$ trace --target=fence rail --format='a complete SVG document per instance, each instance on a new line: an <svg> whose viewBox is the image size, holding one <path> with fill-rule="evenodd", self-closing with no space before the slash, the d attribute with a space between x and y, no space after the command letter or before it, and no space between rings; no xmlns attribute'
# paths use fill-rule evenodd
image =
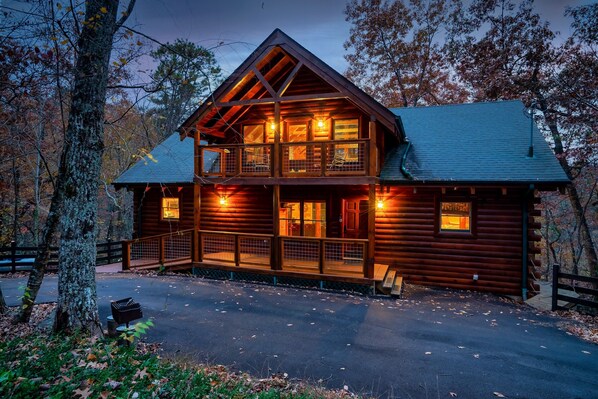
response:
<svg viewBox="0 0 598 399"><path fill-rule="evenodd" d="M0 247L0 273L4 272L29 271L33 265L37 252L38 248L33 246L18 246L13 242L10 246ZM123 259L122 245L121 241L98 243L96 246L96 265L103 265L119 262ZM58 247L51 246L48 266L48 270L56 270L58 265Z"/></svg>
<svg viewBox="0 0 598 399"><path fill-rule="evenodd" d="M560 265L556 264L553 268L552 301L552 310L564 310L567 309L558 305L559 300L596 309L598 309L598 290L594 287L598 287L598 278L577 275L568 273L564 273L560 271ZM583 294L594 298L593 299L581 298L566 295L557 291L560 289L568 290L579 294ZM578 282L590 283L594 288L590 288L578 285ZM569 284L561 283L561 280L568 280Z"/></svg>

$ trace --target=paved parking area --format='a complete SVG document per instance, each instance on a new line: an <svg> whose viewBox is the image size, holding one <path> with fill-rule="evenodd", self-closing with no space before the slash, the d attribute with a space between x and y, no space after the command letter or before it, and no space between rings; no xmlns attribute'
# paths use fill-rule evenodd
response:
<svg viewBox="0 0 598 399"><path fill-rule="evenodd" d="M453 392L460 398L497 398L496 392L510 398L598 398L598 346L580 340L557 328L562 320L490 295L464 292L410 287L404 300L373 298L321 291L182 277L143 277L130 274L98 274L97 281L101 317L105 319L109 312L109 300L132 296L142 304L145 315L154 319L155 325L146 337L148 341L162 342L167 354L190 360L223 364L259 377L275 373L288 373L289 377L307 379L335 388L347 387L354 392L381 397L408 398L450 398ZM26 279L3 279L0 275L0 283L9 304L18 304L19 287ZM43 284L40 300L50 301L56 298L56 276L49 276Z"/></svg>

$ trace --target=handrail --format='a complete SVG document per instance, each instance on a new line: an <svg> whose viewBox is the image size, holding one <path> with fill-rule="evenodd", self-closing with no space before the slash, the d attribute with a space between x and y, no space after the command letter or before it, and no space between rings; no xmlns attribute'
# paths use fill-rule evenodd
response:
<svg viewBox="0 0 598 399"><path fill-rule="evenodd" d="M322 144L326 145L327 144L348 144L363 143L371 141L369 138L361 138L363 139L340 140L319 140L315 141L293 142L283 142L279 143L283 146L288 145L309 145L318 144L318 145Z"/></svg>
<svg viewBox="0 0 598 399"><path fill-rule="evenodd" d="M281 235L280 237L283 239L289 239L287 238L295 239L320 241L320 240L324 241L343 242L344 242L366 243L370 241L366 239L339 238L333 237L319 237L297 236L289 236Z"/></svg>
<svg viewBox="0 0 598 399"><path fill-rule="evenodd" d="M144 237L137 238L129 240L123 240L123 242L130 243L138 242L155 239L157 238L169 236L182 235L194 231L194 229L186 229L184 230L179 230L175 232L165 233Z"/></svg>
<svg viewBox="0 0 598 399"><path fill-rule="evenodd" d="M231 232L217 231L211 230L198 230L199 233L213 234L232 235L239 235L253 237L258 237L271 238L275 236L272 234L253 233Z"/></svg>

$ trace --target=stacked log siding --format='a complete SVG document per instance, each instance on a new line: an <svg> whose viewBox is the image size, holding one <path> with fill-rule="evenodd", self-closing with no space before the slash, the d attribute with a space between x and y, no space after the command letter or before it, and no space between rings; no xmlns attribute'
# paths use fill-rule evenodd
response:
<svg viewBox="0 0 598 399"><path fill-rule="evenodd" d="M522 208L523 190L508 190L504 196L500 189L478 189L472 196L467 189L447 190L443 195L440 189L424 188L417 189L392 187L384 195L384 210L376 212L376 262L395 265L408 281L420 284L486 291L516 295L521 295L522 247ZM442 234L437 232L438 210L437 202L440 197L445 200L470 201L475 204L475 214L472 222L473 234L465 233ZM478 281L474 280L473 275L478 275Z"/></svg>

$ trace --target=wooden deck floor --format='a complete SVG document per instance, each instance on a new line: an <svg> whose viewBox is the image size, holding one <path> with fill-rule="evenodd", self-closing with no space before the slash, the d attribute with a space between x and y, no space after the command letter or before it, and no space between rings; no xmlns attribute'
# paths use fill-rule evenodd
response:
<svg viewBox="0 0 598 399"><path fill-rule="evenodd" d="M241 256L240 261L240 266L235 266L234 261L234 254L232 253L220 253L204 254L203 261L195 265L201 267L212 267L232 271L257 272L263 274L289 274L314 278L319 277L326 279L345 278L343 279L365 280L378 282L383 280L389 265L377 264L374 265L374 274L373 279L364 279L363 274L362 266L351 264L353 261L328 261L321 275L316 261L292 260L291 264L283 266L282 270L272 270L268 257L264 256L248 255ZM190 259L182 259L164 263L165 268L172 270L190 268L194 266ZM157 264L148 264L148 260L141 259L131 261L131 270L147 270L156 269L161 266Z"/></svg>

